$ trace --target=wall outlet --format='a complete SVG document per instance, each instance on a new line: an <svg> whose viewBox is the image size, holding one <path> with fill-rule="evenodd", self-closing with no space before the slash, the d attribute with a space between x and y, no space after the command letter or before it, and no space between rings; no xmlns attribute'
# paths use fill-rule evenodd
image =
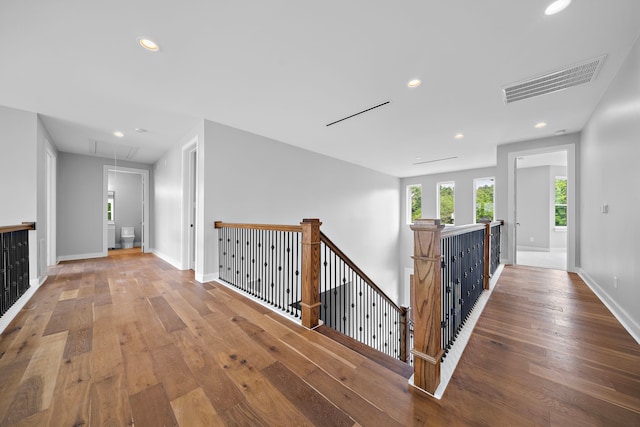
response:
<svg viewBox="0 0 640 427"><path fill-rule="evenodd" d="M618 286L618 280L617 276L614 276L613 279L613 286L616 290Z"/></svg>
<svg viewBox="0 0 640 427"><path fill-rule="evenodd" d="M534 242L534 237L530 237L529 240L530 242Z"/></svg>
<svg viewBox="0 0 640 427"><path fill-rule="evenodd" d="M606 214L608 213L609 208L608 204L604 204L602 205L601 206L601 213Z"/></svg>

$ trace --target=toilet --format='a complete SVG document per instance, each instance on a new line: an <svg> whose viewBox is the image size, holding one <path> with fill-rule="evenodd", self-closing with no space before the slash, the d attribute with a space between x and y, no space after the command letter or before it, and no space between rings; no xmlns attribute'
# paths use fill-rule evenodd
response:
<svg viewBox="0 0 640 427"><path fill-rule="evenodd" d="M123 227L125 226L121 227L121 240L122 248L133 248L134 240L135 236L134 227Z"/></svg>

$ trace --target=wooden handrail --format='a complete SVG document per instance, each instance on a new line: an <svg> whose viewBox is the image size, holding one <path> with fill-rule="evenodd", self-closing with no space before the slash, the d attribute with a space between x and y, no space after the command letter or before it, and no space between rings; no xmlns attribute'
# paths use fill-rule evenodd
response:
<svg viewBox="0 0 640 427"><path fill-rule="evenodd" d="M220 221L214 221L214 228L237 228L244 229L265 230L269 230L291 232L302 232L302 226L298 225L285 225L263 224L257 224L235 223L227 223Z"/></svg>
<svg viewBox="0 0 640 427"><path fill-rule="evenodd" d="M349 267L357 274L372 288L400 313L403 314L406 312L406 307L402 307L398 305L387 296L361 269L350 259L321 231L321 241L326 245L342 259L348 267Z"/></svg>
<svg viewBox="0 0 640 427"><path fill-rule="evenodd" d="M20 225L0 226L0 233L5 233L17 231L28 230L35 230L36 228L36 223L34 222L24 222Z"/></svg>

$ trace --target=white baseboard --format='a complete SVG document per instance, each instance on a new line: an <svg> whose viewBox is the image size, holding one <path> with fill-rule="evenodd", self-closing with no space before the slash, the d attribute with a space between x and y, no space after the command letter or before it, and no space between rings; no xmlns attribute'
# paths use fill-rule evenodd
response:
<svg viewBox="0 0 640 427"><path fill-rule="evenodd" d="M619 306L600 285L583 270L580 268L576 268L576 271L583 280L595 294L634 339L640 344L640 325L633 320L624 309Z"/></svg>
<svg viewBox="0 0 640 427"><path fill-rule="evenodd" d="M105 252L100 252L96 253L79 254L73 255L65 255L59 256L58 255L57 262L65 261L78 260L107 257L109 253Z"/></svg>
<svg viewBox="0 0 640 427"><path fill-rule="evenodd" d="M19 313L29 301L36 292L47 277L48 276L44 276L44 278L38 279L30 279L30 287L7 311L0 319L0 333L3 333L13 320Z"/></svg>
<svg viewBox="0 0 640 427"><path fill-rule="evenodd" d="M196 271L195 277L196 281L197 281L201 283L205 283L218 280L219 278L219 273L202 274L197 272Z"/></svg>
<svg viewBox="0 0 640 427"><path fill-rule="evenodd" d="M520 246L520 245L516 247L517 251L534 252L550 252L550 248L549 247L545 247L525 246Z"/></svg>
<svg viewBox="0 0 640 427"><path fill-rule="evenodd" d="M162 252L152 248L151 251L152 253L179 270L184 270L186 269L182 264L181 262L163 253Z"/></svg>

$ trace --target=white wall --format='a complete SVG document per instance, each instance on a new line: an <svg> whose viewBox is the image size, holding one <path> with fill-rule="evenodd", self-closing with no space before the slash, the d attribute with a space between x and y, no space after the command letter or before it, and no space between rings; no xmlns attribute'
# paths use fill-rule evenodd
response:
<svg viewBox="0 0 640 427"><path fill-rule="evenodd" d="M140 246L142 234L142 175L133 173L109 171L108 176L108 191L114 191L115 220L116 244L121 246L121 227L125 226L133 226L135 234L135 246Z"/></svg>
<svg viewBox="0 0 640 427"><path fill-rule="evenodd" d="M401 180L400 223L400 265L403 287L401 304L409 305L409 291L405 274L405 269L413 269L413 261L411 257L413 253L413 234L406 220L407 216L406 188L410 185L418 184L422 185L422 218L437 218L437 183L455 181L455 204L454 208L456 225L470 224L474 222L474 180L478 178L494 177L496 173L496 168L486 168L474 169L405 178ZM494 203L498 202L494 198Z"/></svg>
<svg viewBox="0 0 640 427"><path fill-rule="evenodd" d="M640 224L637 217L640 210L640 168L638 164L640 153L640 42L638 41L584 129L582 135L580 155L580 179L581 183L580 200L581 221L580 228L581 267L586 276L625 324L635 333L636 339L640 342ZM609 205L609 212L605 214L600 211L603 204ZM617 286L613 277L617 277Z"/></svg>
<svg viewBox="0 0 640 427"><path fill-rule="evenodd" d="M549 250L549 233L550 227L549 214L550 210L549 189L549 166L544 166L519 169L516 170L517 214L517 221L519 225L517 229L517 243L518 249L526 249Z"/></svg>
<svg viewBox="0 0 640 427"><path fill-rule="evenodd" d="M44 154L39 151L38 136L39 121L35 113L0 106L0 152L2 156L0 171L0 190L3 195L0 210L0 225L15 225L24 222L36 222L36 227L43 218L39 217L38 205L39 199L39 176L44 172L39 172L38 165L39 156ZM40 275L38 268L38 235L47 236L38 230L29 232L29 244L30 260L29 271L32 284L39 279Z"/></svg>
<svg viewBox="0 0 640 427"><path fill-rule="evenodd" d="M0 168L0 190L2 194L2 207L0 211L0 225L15 225L26 221L33 222L37 221L37 145L37 114L0 106L0 151L2 155L2 164Z"/></svg>
<svg viewBox="0 0 640 427"><path fill-rule="evenodd" d="M168 151L153 165L154 177L154 185L151 191L154 204L153 216L154 230L154 243L152 247L154 252L177 268L185 269L188 267L182 253L183 245L187 244L186 235L183 231L183 207L184 199L187 195L183 188L183 147L195 140L204 141L204 120L198 125L178 142L175 147ZM201 214L198 222L204 227L213 227L211 218L205 223L204 218ZM203 273L203 259L201 255L201 262L196 266L196 270L201 276ZM201 249L204 244L200 237L199 246ZM202 166L199 178L202 182ZM202 183L199 187L202 193L203 189ZM204 147L198 147L200 151ZM214 163L211 167L215 167Z"/></svg>
<svg viewBox="0 0 640 427"><path fill-rule="evenodd" d="M559 231L555 230L555 176L566 176L567 172L565 166L543 166L523 168L518 168L516 172L517 202L517 220L519 224L517 232L517 246L519 250L532 250L549 251L553 249L566 249L566 230Z"/></svg>
<svg viewBox="0 0 640 427"><path fill-rule="evenodd" d="M113 165L115 160L105 158L60 152L58 156L57 215L57 254L60 259L80 259L88 257L107 256L104 252L103 233L103 193L104 165ZM151 165L118 160L118 166L151 170ZM151 187L153 184L153 173L150 173ZM154 238L152 234L150 241Z"/></svg>
<svg viewBox="0 0 640 427"><path fill-rule="evenodd" d="M399 179L352 164L308 151L270 139L205 120L205 137L204 150L199 150L199 158L205 167L203 192L205 229L204 273L217 273L217 241L213 221L218 220L230 222L297 224L304 218L319 218L323 223L321 229L393 299L397 301L399 296L398 252L398 234L400 193Z"/></svg>

